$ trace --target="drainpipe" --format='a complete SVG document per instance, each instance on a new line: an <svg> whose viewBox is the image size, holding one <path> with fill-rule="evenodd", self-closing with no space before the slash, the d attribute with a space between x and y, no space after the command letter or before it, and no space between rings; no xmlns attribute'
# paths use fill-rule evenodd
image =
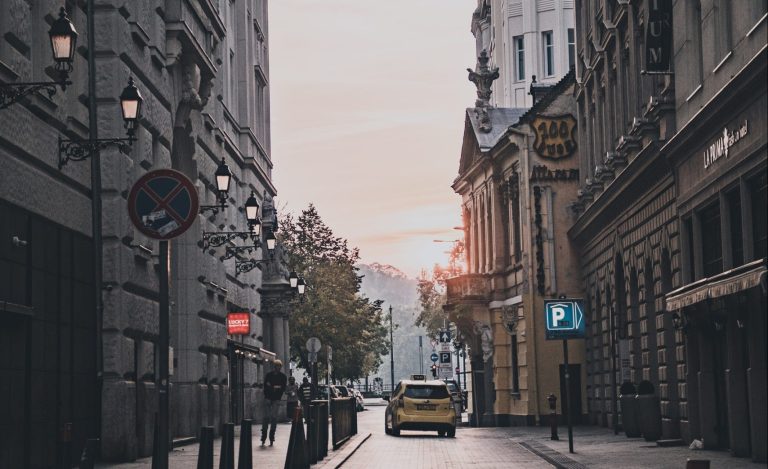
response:
<svg viewBox="0 0 768 469"><path fill-rule="evenodd" d="M92 215L93 260L94 280L94 297L96 317L96 348L95 352L97 389L97 397L96 402L97 410L96 436L101 440L102 416L101 406L103 382L102 331L103 303L102 298L102 259L103 251L101 211L102 213L101 192L100 152L96 150L91 157L91 181ZM94 0L87 0L88 68L88 97L89 119L89 138L93 140L98 139L96 93L95 41L94 12Z"/></svg>

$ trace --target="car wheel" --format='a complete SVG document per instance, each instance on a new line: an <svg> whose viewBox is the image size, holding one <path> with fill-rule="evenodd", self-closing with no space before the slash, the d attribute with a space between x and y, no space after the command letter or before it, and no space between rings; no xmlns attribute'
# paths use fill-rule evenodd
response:
<svg viewBox="0 0 768 469"><path fill-rule="evenodd" d="M438 430L438 436L443 437L445 436L446 432L443 430Z"/></svg>
<svg viewBox="0 0 768 469"><path fill-rule="evenodd" d="M456 433L456 427L451 427L447 432L447 436L451 438L454 438Z"/></svg>
<svg viewBox="0 0 768 469"><path fill-rule="evenodd" d="M390 423L390 419L389 414L385 413L385 434L390 435L391 435Z"/></svg>

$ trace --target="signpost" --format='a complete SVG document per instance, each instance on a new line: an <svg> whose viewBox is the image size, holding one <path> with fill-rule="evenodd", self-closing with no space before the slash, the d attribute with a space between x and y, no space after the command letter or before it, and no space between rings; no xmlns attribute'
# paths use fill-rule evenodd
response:
<svg viewBox="0 0 768 469"><path fill-rule="evenodd" d="M315 400L318 387L317 378L317 356L322 346L321 341L316 337L310 337L306 343L306 347L309 353L309 361L311 365L310 371L311 375L312 387L311 385L312 394L311 398Z"/></svg>
<svg viewBox="0 0 768 469"><path fill-rule="evenodd" d="M437 362L439 359L439 357L437 353L435 352L433 352L430 357L431 361L433 362Z"/></svg>
<svg viewBox="0 0 768 469"><path fill-rule="evenodd" d="M158 361L159 365L158 408L158 449L160 469L168 468L169 420L168 397L169 377L169 240L181 235L192 226L198 213L199 203L197 192L192 182L180 172L170 169L161 169L146 173L133 186L128 197L128 212L133 223L140 232L151 238L159 240L159 318Z"/></svg>
<svg viewBox="0 0 768 469"><path fill-rule="evenodd" d="M573 439L571 413L572 407L570 400L570 374L568 356L568 339L584 338L586 331L584 319L582 299L557 299L557 300L544 300L544 307L546 322L546 328L545 335L547 340L562 340L563 344L565 383L566 420L568 428L569 452L573 454Z"/></svg>

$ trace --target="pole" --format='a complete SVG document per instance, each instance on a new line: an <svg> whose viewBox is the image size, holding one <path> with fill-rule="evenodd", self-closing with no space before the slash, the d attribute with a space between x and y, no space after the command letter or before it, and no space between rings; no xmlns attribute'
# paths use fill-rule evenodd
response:
<svg viewBox="0 0 768 469"><path fill-rule="evenodd" d="M419 339L419 346L420 366L420 374L424 374L423 365L423 350L422 337L420 334Z"/></svg>
<svg viewBox="0 0 768 469"><path fill-rule="evenodd" d="M390 304L389 308L390 328L390 354L391 376L391 390L390 392L394 391L394 368L393 345L393 318L392 307Z"/></svg>
<svg viewBox="0 0 768 469"><path fill-rule="evenodd" d="M563 343L564 364L565 370L565 388L566 418L568 430L569 452L574 454L573 445L572 420L571 417L572 408L571 404L570 387L570 375L568 357L568 342L564 338Z"/></svg>
<svg viewBox="0 0 768 469"><path fill-rule="evenodd" d="M94 300L96 323L96 347L95 352L97 391L96 403L97 407L97 434L100 439L101 431L101 418L102 414L101 405L103 382L102 328L103 308L102 290L103 274L102 258L103 256L102 221L100 152L96 149L91 156L91 183L92 219ZM87 24L88 46L87 56L88 64L88 97L89 119L89 139L94 140L98 138L98 128L96 90L95 43L94 8L94 0L87 0Z"/></svg>
<svg viewBox="0 0 768 469"><path fill-rule="evenodd" d="M158 430L159 436L156 440L159 446L157 453L160 458L158 469L168 469L169 419L169 398L168 394L169 364L169 250L169 243L166 239L159 242L159 261L160 265L159 278L159 342L158 358L159 362L159 378L158 415L159 421Z"/></svg>

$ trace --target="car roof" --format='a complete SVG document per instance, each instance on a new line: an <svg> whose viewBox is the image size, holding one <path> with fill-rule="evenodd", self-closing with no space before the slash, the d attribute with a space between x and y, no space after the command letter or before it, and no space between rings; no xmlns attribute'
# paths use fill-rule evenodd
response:
<svg viewBox="0 0 768 469"><path fill-rule="evenodd" d="M407 386L410 385L420 385L443 386L447 386L446 383L440 380L430 380L426 381L418 380L401 380L400 384Z"/></svg>

